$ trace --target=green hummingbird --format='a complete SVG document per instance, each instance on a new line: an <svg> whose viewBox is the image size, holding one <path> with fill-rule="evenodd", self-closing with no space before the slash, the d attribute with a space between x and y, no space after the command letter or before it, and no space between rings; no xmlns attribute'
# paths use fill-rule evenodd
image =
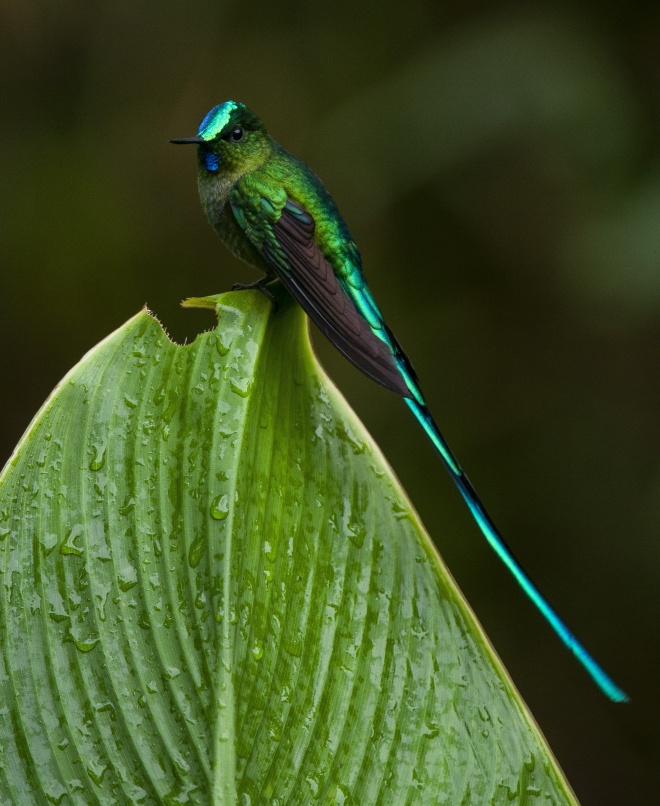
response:
<svg viewBox="0 0 660 806"><path fill-rule="evenodd" d="M382 386L402 396L440 456L488 542L560 638L611 701L621 702L629 699L572 634L528 576L499 533L431 415L413 367L386 322L366 282L358 249L332 197L314 172L271 138L261 120L241 102L227 101L212 108L202 120L195 137L170 140L175 144L197 144L199 193L207 219L232 253L264 273L255 283L234 288L258 287L272 297L265 285L278 278L325 335L359 370Z"/></svg>

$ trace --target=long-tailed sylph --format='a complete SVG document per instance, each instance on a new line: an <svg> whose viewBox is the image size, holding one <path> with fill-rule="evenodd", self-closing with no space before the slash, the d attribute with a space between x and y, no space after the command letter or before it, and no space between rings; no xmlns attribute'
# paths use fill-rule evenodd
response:
<svg viewBox="0 0 660 806"><path fill-rule="evenodd" d="M278 278L330 341L363 373L403 398L433 444L486 539L564 643L572 651L605 694L614 701L627 701L627 695L616 685L567 628L518 563L488 515L474 489L431 416L412 365L383 318L362 273L360 253L333 199L315 173L271 138L260 119L241 103L228 101L215 107L203 118L196 136L170 142L197 145L199 191L204 211L217 233L233 253L265 274L249 287L260 287L267 292L266 284Z"/></svg>

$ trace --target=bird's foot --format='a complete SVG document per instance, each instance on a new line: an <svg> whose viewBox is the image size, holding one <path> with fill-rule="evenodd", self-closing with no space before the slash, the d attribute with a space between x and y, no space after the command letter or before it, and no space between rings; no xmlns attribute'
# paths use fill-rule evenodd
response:
<svg viewBox="0 0 660 806"><path fill-rule="evenodd" d="M278 305L277 301L273 293L267 288L267 284L273 281L276 278L266 275L253 282L248 284L236 283L232 286L232 290L238 290L259 289L274 305L277 310Z"/></svg>

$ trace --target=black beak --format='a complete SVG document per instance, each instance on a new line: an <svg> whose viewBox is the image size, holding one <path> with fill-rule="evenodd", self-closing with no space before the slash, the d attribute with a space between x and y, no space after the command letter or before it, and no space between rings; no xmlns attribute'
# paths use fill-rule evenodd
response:
<svg viewBox="0 0 660 806"><path fill-rule="evenodd" d="M173 139L169 140L170 143L177 144L201 144L205 142L203 138L198 135L197 136L186 138Z"/></svg>

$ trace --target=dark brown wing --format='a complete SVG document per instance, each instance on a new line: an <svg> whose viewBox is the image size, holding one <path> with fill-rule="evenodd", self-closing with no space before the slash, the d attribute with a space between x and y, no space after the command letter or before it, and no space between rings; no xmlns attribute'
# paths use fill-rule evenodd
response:
<svg viewBox="0 0 660 806"><path fill-rule="evenodd" d="M293 203L288 202L278 220L272 227L274 239L265 239L262 252L267 263L273 267L289 291L323 333L344 356L366 375L384 387L400 395L408 397L410 393L390 346L376 335L345 290L329 262L319 249L314 238L315 223L311 215Z"/></svg>

